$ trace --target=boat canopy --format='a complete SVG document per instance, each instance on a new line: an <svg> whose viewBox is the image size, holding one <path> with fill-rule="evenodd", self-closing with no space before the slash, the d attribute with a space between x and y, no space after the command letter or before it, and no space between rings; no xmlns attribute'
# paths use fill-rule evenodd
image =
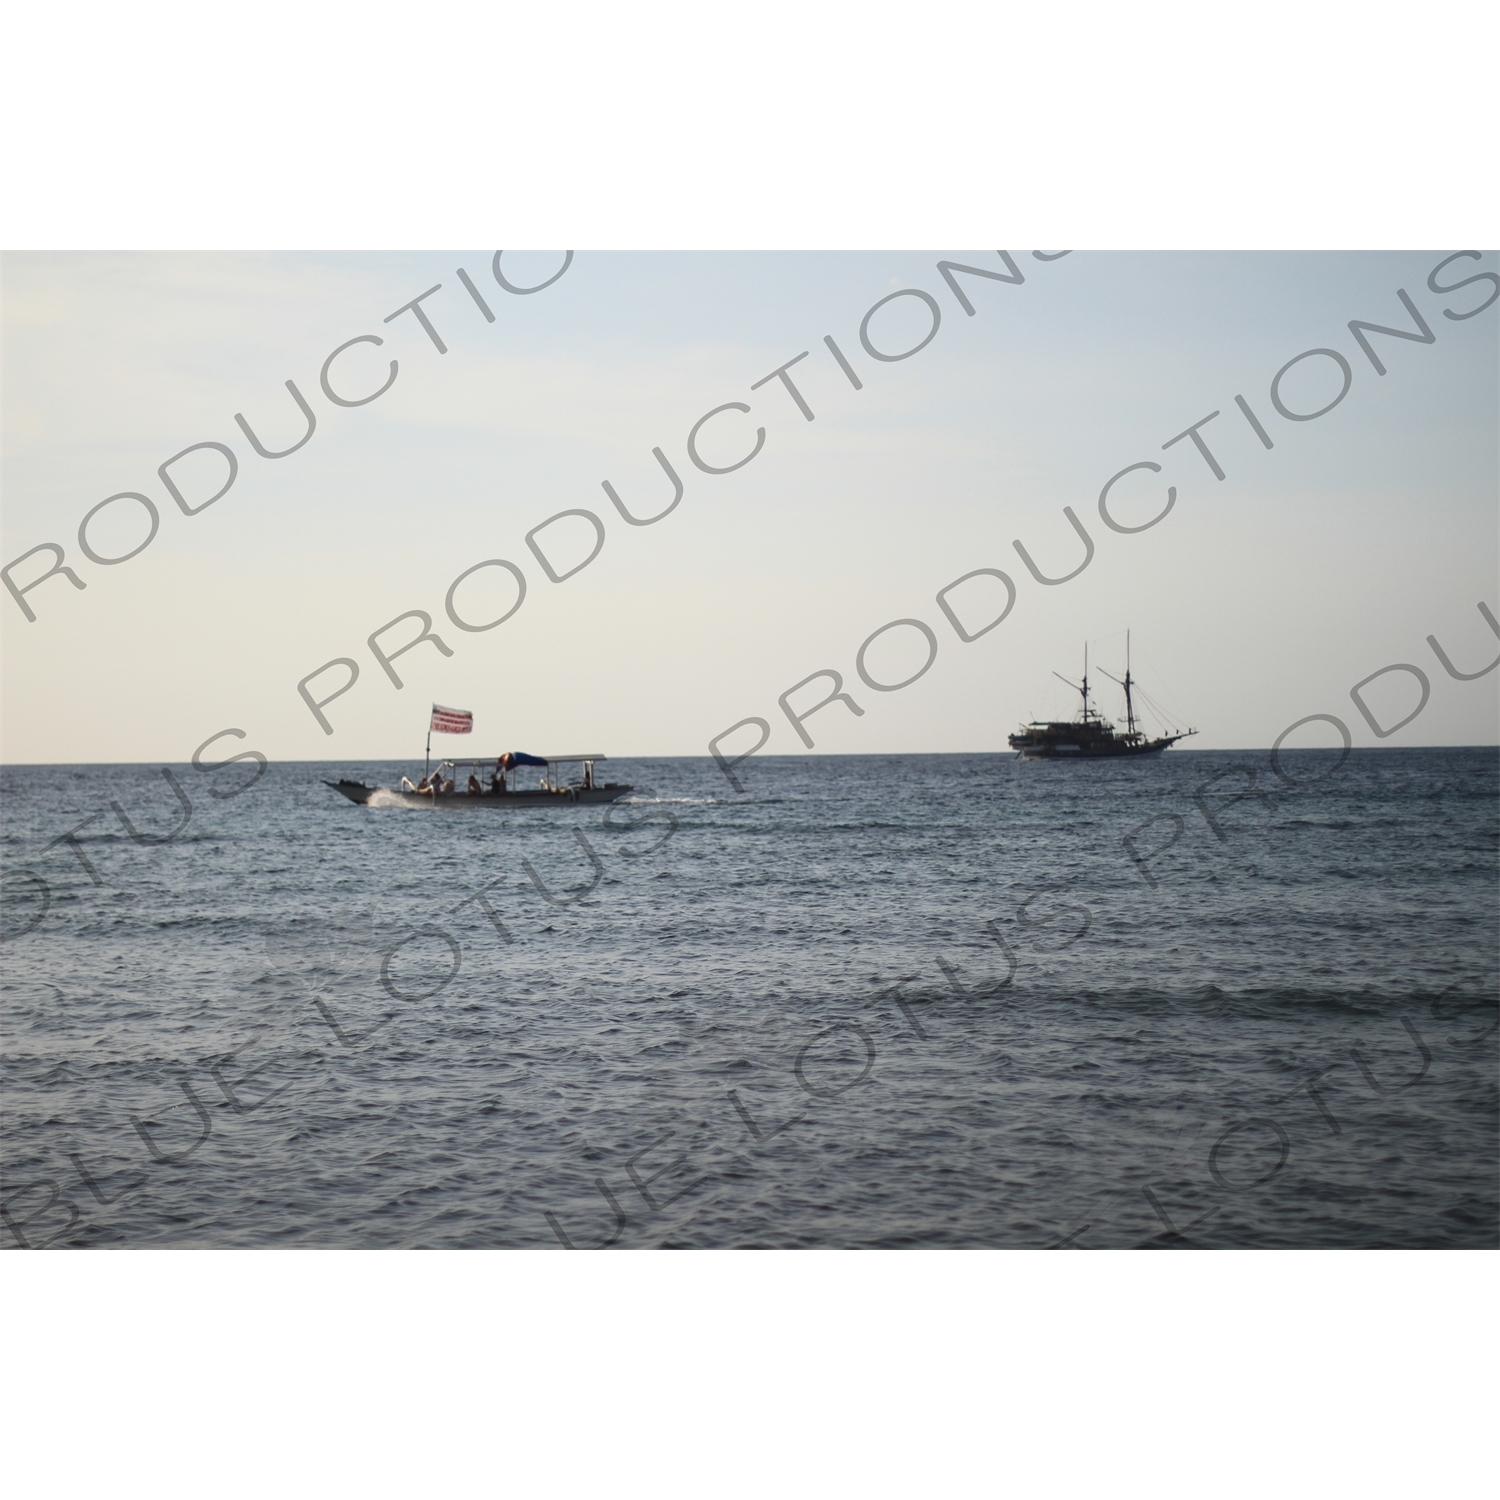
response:
<svg viewBox="0 0 1500 1500"><path fill-rule="evenodd" d="M485 766L497 761L501 768L509 770L518 767L546 767L569 764L579 764L590 765L608 758L601 754L574 755L538 757L522 752L506 752L498 757L446 758L439 764L451 766Z"/></svg>

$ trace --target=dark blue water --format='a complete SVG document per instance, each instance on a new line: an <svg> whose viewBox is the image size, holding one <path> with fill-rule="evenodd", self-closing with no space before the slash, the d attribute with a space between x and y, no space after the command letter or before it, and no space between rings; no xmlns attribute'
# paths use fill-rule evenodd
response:
<svg viewBox="0 0 1500 1500"><path fill-rule="evenodd" d="M10 1246L1248 1246L1494 1246L1497 1242L1497 753L1489 749L1287 754L1288 789L1261 753L1171 753L1149 763L1058 765L988 755L755 759L737 796L710 760L610 761L610 777L648 788L617 807L451 813L355 807L322 784L340 774L391 785L407 765L276 765L239 796L254 767L170 768L191 814L157 766L4 769L4 1242Z"/></svg>

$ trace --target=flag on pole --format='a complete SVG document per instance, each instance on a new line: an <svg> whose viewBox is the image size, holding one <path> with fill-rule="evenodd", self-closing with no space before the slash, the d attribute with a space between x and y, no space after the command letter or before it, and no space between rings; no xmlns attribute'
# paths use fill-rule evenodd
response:
<svg viewBox="0 0 1500 1500"><path fill-rule="evenodd" d="M450 709L433 704L430 732L454 734L465 734L473 731L473 713L468 711Z"/></svg>

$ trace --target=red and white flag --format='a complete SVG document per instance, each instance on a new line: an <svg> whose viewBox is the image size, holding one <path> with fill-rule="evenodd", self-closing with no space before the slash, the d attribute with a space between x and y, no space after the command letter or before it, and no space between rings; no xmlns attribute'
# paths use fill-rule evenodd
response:
<svg viewBox="0 0 1500 1500"><path fill-rule="evenodd" d="M473 731L473 715L471 711L456 710L433 705L430 729L434 733L465 734Z"/></svg>

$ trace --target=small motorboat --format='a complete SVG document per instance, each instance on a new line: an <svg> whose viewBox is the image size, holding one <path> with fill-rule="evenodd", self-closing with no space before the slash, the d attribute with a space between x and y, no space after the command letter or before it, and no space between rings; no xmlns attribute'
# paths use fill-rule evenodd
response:
<svg viewBox="0 0 1500 1500"><path fill-rule="evenodd" d="M324 782L356 804L380 807L400 806L457 810L509 807L541 807L614 802L632 790L631 785L596 782L595 765L607 758L600 754L539 757L522 752L505 752L492 759L442 760L433 770L430 759L432 734L467 734L473 731L474 713L433 704L422 779L415 784L405 776L397 788L371 786L346 779ZM527 767L542 768L538 786L524 789L516 783L517 774ZM581 766L581 773L568 780L567 769Z"/></svg>
<svg viewBox="0 0 1500 1500"><path fill-rule="evenodd" d="M539 757L511 751L492 760L443 760L416 785L405 777L397 788L378 787L344 779L324 783L357 804L381 807L402 806L457 811L507 807L550 807L614 802L634 789L629 785L596 781L595 766L607 758L600 754ZM515 786L515 773L526 766L543 768L537 787ZM567 771L580 766L582 772L569 779Z"/></svg>

